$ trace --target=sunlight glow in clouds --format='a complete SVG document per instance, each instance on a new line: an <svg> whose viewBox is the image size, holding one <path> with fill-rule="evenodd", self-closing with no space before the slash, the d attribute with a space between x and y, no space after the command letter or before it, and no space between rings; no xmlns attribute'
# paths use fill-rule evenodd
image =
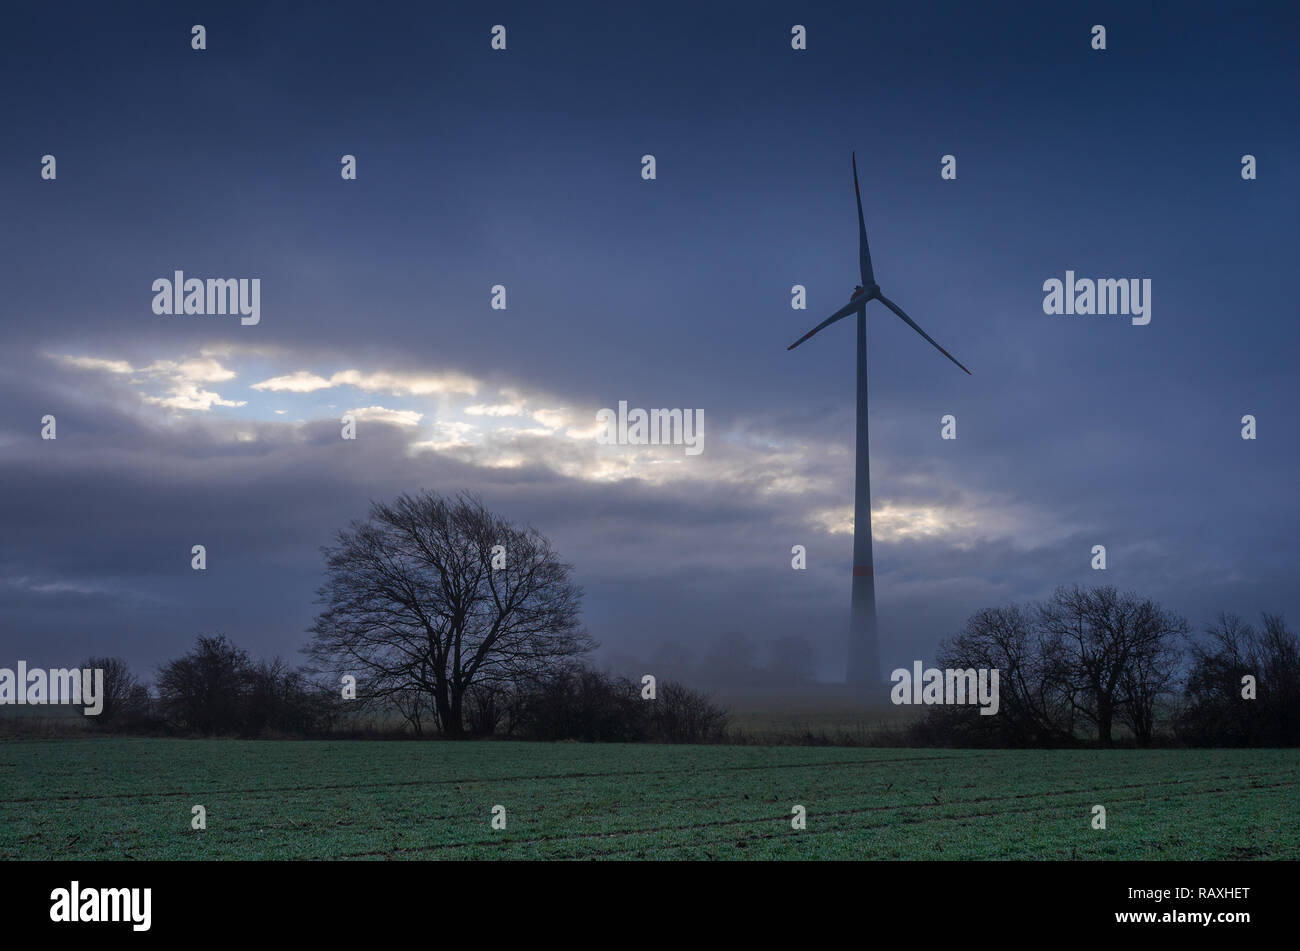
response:
<svg viewBox="0 0 1300 951"><path fill-rule="evenodd" d="M300 371L266 380L252 385L252 389L262 391L306 393L346 385L353 386L366 392L386 392L398 395L415 395L460 394L474 396L482 385L472 377L455 372L428 374L395 373L381 372L364 373L356 369L348 369L334 373L329 379L307 371Z"/></svg>
<svg viewBox="0 0 1300 951"><path fill-rule="evenodd" d="M216 407L245 407L261 425L256 434L248 428L249 416L215 419L233 442L274 442L276 427L301 428L304 419L316 422L350 414L360 423L390 426L405 434L405 451L410 457L429 452L488 469L540 468L583 483L615 483L632 480L655 486L695 482L705 489L721 487L788 506L793 520L830 535L852 535L852 505L818 506L816 501L840 497L852 483L853 456L848 446L826 445L815 452L796 437L771 435L753 421L737 420L700 457L683 457L674 447L602 445L595 438L602 428L594 407L581 411L548 394L526 392L519 387L495 386L456 371L365 371L353 368L325 375L306 370L271 376L244 388L249 397L275 394L279 409L261 401L224 397L207 387L237 380L238 373L216 358L214 351L204 349L199 357L160 359L138 369L126 361L92 356L52 356L60 365L75 371L106 374L133 387L160 389L158 393L130 390L136 401L170 410L209 413ZM873 535L883 543L938 540L966 549L990 534L1060 536L1063 526L1010 500L970 498L940 476L912 472L899 475L906 493L949 502L911 502L900 498L879 500L873 508ZM345 387L386 396L385 404L371 403L340 411L338 403L316 403L310 395ZM257 355L271 363L293 360L293 354L277 352ZM238 361L247 355L237 349L222 358ZM282 409L285 399L300 402L296 410ZM293 411L297 421L278 419Z"/></svg>
<svg viewBox="0 0 1300 951"><path fill-rule="evenodd" d="M524 412L522 404L517 403L491 405L477 404L466 407L464 412L469 415L482 415L495 417L508 416L521 416Z"/></svg>
<svg viewBox="0 0 1300 951"><path fill-rule="evenodd" d="M873 540L885 543L938 540L962 550L969 550L979 542L1002 537L1014 538L1018 548L1034 548L1062 540L1075 530L1071 525L1013 499L989 497L978 498L962 493L958 501L939 504L889 499L874 500L871 515ZM809 522L828 534L852 536L854 529L853 505L816 509L809 513ZM941 487L941 481L931 478L922 490L928 494Z"/></svg>
<svg viewBox="0 0 1300 951"><path fill-rule="evenodd" d="M377 421L394 425L407 426L414 426L418 425L424 414L411 410L397 410L375 405L347 410L346 413L352 416L359 421L364 420Z"/></svg>
<svg viewBox="0 0 1300 951"><path fill-rule="evenodd" d="M135 368L125 361L82 356L46 355L65 365L76 369L106 372L120 376L131 376L131 385L160 385L164 395L140 394L143 402L177 411L186 410L210 411L213 406L238 407L246 405L247 401L225 399L219 394L200 385L232 380L238 375L211 357L204 356L177 361L169 360L157 360L143 367Z"/></svg>

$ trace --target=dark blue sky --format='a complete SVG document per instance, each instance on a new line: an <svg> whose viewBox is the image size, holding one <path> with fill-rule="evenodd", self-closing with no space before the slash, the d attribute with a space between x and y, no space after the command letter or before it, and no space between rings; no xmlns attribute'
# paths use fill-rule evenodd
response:
<svg viewBox="0 0 1300 951"><path fill-rule="evenodd" d="M258 654L292 654L304 643L322 567L316 548L376 499L419 488L477 490L490 506L551 536L587 590L587 622L610 658L654 658L673 642L700 654L720 631L808 638L824 675L838 674L848 613L854 380L852 322L838 324L792 354L785 346L846 301L858 279L849 153L856 149L876 273L884 291L975 374L967 378L881 307L868 310L875 552L884 665L926 657L978 607L1047 595L1058 583L1110 583L1156 597L1200 626L1219 610L1299 612L1296 419L1297 13L1293 4L1261 4L1244 13L1185 4L840 5L497 6L483 14L385 4L161 4L14 10L0 43L6 135L0 157L3 352L0 356L0 646L36 664L118 653L145 670L216 629ZM597 408L629 405L703 409L706 450L599 450L590 434ZM151 283L179 268L194 277L260 277L262 321L153 315ZM1043 281L1077 276L1152 280L1152 322L1043 314ZM363 409L357 441L339 440L338 416ZM790 570L791 545L808 546L809 570ZM939 417L957 416L958 440L939 440ZM208 546L208 571L189 570L194 543ZM358 157L358 181L339 179L342 154ZM808 286L808 311L790 310L793 283ZM1107 572L1089 570L1092 545L1108 547ZM808 27L808 51L790 50L793 23ZM1258 157L1258 181L1240 179L1242 154ZM658 180L640 180L642 154L656 155ZM207 51L189 48L193 23L207 26ZM1240 439L1240 417L1257 416L1259 439ZM940 180L941 155L956 155L958 179ZM39 439L44 414L58 417L58 440ZM508 287L508 310L488 307L495 283ZM507 26L508 50L488 48L495 23ZM1092 24L1107 26L1107 50L1090 49ZM57 156L57 181L38 176L45 153Z"/></svg>

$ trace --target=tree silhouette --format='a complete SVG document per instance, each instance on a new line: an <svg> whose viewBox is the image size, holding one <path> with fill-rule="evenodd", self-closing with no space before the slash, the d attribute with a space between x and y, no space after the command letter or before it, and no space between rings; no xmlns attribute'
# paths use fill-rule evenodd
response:
<svg viewBox="0 0 1300 951"><path fill-rule="evenodd" d="M306 652L336 673L357 675L359 701L400 700L409 708L412 694L428 696L438 726L446 735L459 736L465 733L466 699L472 686L499 690L526 682L557 662L584 653L596 645L579 624L581 589L570 580L571 567L558 559L548 540L533 528L520 528L487 511L478 499L463 492L452 499L426 492L402 495L391 504L373 503L368 518L339 533L335 545L325 547L327 577L317 601L324 606L311 629L313 638Z"/></svg>

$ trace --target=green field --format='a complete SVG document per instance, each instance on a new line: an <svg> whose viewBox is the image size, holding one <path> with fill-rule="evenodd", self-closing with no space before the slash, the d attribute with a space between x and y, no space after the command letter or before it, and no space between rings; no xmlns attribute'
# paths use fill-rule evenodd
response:
<svg viewBox="0 0 1300 951"><path fill-rule="evenodd" d="M8 859L648 859L1292 859L1300 857L1297 788L1300 784L1300 750L980 751L842 748L548 744L495 742L257 741L102 738L0 741L0 857ZM207 831L191 831L191 806L206 807ZM791 830L791 807L806 806L807 830ZM1089 827L1094 804L1107 807L1107 829ZM495 804L506 806L506 830L489 827Z"/></svg>

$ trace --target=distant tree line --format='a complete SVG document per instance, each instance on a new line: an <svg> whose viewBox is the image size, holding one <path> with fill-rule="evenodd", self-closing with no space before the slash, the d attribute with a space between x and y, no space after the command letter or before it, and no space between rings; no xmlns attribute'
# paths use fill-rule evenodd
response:
<svg viewBox="0 0 1300 951"><path fill-rule="evenodd" d="M1293 746L1300 743L1300 643L1279 615L1264 613L1258 628L1225 613L1196 638L1186 620L1151 600L1108 587L1084 588L1059 588L1050 599L1033 604L984 609L973 614L960 634L942 643L936 660L942 669L999 669L999 713L986 717L970 706L936 705L907 735L912 742L983 746L1048 746L1176 743L1203 746Z"/></svg>
<svg viewBox="0 0 1300 951"><path fill-rule="evenodd" d="M200 636L191 651L159 667L155 694L136 679L121 658L89 658L83 666L105 670L103 713L92 719L96 727L111 732L144 732L202 736L295 737L372 734L389 731L359 731L353 726L357 703L344 699L338 685L316 679L304 669L293 669L281 659L255 661L223 635ZM728 715L705 695L670 681L656 684L653 698L646 697L646 686L576 663L565 663L514 687L474 685L464 703L466 723L456 736L492 736L537 740L575 740L595 742L713 743L724 738ZM434 707L397 693L385 695L415 736L442 733Z"/></svg>
<svg viewBox="0 0 1300 951"><path fill-rule="evenodd" d="M329 732L340 712L339 694L278 658L256 661L222 635L200 636L189 653L163 664L158 671L153 693L130 672L125 661L119 658L88 658L82 667L104 669L104 705L101 714L91 719L97 727L111 731L213 736L306 736Z"/></svg>
<svg viewBox="0 0 1300 951"><path fill-rule="evenodd" d="M540 740L572 739L593 742L643 742L690 743L714 742L725 738L727 714L704 694L672 681L656 683L653 699L647 695L647 686L578 664L565 664L510 690L473 690L469 723L472 734L481 735L495 734Z"/></svg>

